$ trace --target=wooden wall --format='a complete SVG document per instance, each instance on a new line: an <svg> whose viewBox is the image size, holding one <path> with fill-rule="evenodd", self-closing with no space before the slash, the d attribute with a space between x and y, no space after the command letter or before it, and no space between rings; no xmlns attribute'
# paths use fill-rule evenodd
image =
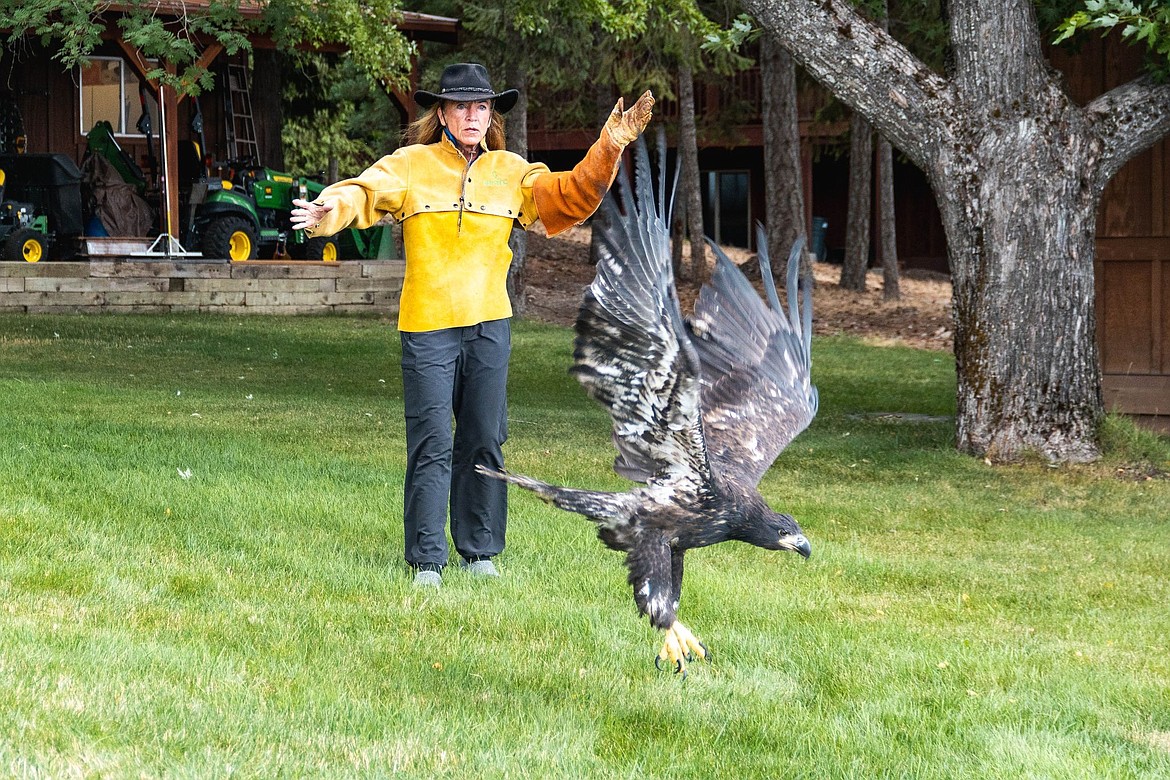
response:
<svg viewBox="0 0 1170 780"><path fill-rule="evenodd" d="M7 49L0 58L0 71L4 83L11 85L22 114L28 141L27 151L31 153L58 153L70 155L80 166L86 150L86 136L81 127L80 104L75 73L66 70L36 43L27 40L19 53ZM221 91L217 89L199 98L202 111L207 154L220 161L226 158L226 145L223 139L224 124ZM145 135L116 136L118 143L149 176L150 170ZM189 124L196 110L191 98L180 101L178 118L179 140L194 140ZM105 42L94 52L94 56L123 57L122 51L114 42ZM159 158L158 121L152 127L155 156ZM212 66L212 70L223 70L225 59L222 55Z"/></svg>
<svg viewBox="0 0 1170 780"><path fill-rule="evenodd" d="M1128 163L1107 186L1098 215L1095 274L1097 289L1096 312L1106 408L1133 415L1152 427L1170 432L1170 201L1170 139L1164 139ZM1055 51L1051 60L1067 75L1070 94L1081 104L1134 77L1141 68L1141 49L1111 39L1088 39L1077 57Z"/></svg>

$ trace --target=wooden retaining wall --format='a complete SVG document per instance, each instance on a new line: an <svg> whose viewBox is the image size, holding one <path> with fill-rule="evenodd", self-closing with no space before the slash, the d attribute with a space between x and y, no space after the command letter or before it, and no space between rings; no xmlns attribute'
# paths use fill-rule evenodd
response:
<svg viewBox="0 0 1170 780"><path fill-rule="evenodd" d="M401 260L321 262L254 261L242 263L104 259L78 262L0 262L0 312L47 313L88 313L111 312L136 313L195 312L234 314L292 314L365 313L396 316L405 266Z"/></svg>

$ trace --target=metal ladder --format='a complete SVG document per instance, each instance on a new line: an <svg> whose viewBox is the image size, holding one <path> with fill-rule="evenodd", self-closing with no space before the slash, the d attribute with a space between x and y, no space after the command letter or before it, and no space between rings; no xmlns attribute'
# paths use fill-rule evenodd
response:
<svg viewBox="0 0 1170 780"><path fill-rule="evenodd" d="M254 162L259 163L259 153L251 102L248 69L245 63L233 62L228 64L224 94L225 123L227 150L229 159L251 158Z"/></svg>

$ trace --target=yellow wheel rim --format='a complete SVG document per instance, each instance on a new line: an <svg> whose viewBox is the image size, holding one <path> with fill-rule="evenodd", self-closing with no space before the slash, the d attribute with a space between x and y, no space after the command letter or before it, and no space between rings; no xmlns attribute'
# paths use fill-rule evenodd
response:
<svg viewBox="0 0 1170 780"><path fill-rule="evenodd" d="M43 256L43 248L41 243L35 239L28 239L22 245L22 255L25 261L31 263L39 262Z"/></svg>
<svg viewBox="0 0 1170 780"><path fill-rule="evenodd" d="M338 258L338 252L337 245L331 241L325 244L322 250L322 260L325 262L337 262Z"/></svg>
<svg viewBox="0 0 1170 780"><path fill-rule="evenodd" d="M251 241L248 235L242 231L236 231L231 234L229 241L229 256L231 260L236 262L248 260L251 254Z"/></svg>

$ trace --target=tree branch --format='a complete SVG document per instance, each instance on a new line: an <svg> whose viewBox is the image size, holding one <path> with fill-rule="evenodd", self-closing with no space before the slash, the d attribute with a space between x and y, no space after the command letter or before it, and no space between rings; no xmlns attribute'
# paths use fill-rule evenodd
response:
<svg viewBox="0 0 1170 780"><path fill-rule="evenodd" d="M929 68L890 35L855 12L847 0L744 0L744 5L813 77L869 120L887 138L922 168L927 168L941 146L950 140L950 131L942 118L954 115L955 96L949 82Z"/></svg>
<svg viewBox="0 0 1170 780"><path fill-rule="evenodd" d="M1170 84L1158 83L1150 76L1145 75L1119 86L1096 98L1085 106L1085 113L1102 142L1101 163L1095 177L1102 187L1131 159L1151 146L1170 131Z"/></svg>

